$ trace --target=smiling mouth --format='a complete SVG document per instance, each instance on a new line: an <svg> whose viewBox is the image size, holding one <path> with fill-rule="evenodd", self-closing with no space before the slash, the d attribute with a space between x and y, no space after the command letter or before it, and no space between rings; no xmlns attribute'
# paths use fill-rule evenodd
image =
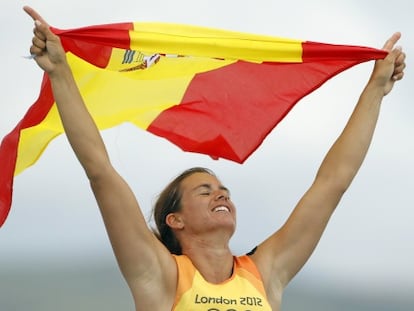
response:
<svg viewBox="0 0 414 311"><path fill-rule="evenodd" d="M230 212L229 208L225 206L217 206L219 207L215 207L213 210L213 212Z"/></svg>

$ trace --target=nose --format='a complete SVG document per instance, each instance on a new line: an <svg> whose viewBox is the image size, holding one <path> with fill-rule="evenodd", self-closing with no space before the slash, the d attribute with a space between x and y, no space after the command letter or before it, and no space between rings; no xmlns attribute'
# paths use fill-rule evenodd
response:
<svg viewBox="0 0 414 311"><path fill-rule="evenodd" d="M218 189L217 194L215 198L217 201L221 200L225 200L225 201L229 200L230 197L229 196L228 192L224 190L219 190Z"/></svg>

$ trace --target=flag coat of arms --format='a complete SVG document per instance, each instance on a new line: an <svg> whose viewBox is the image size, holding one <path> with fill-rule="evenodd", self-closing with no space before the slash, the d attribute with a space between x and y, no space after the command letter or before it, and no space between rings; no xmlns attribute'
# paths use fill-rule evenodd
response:
<svg viewBox="0 0 414 311"><path fill-rule="evenodd" d="M129 122L144 130L165 138L185 151L195 152L242 163L258 148L264 139L300 99L316 89L333 76L359 63L384 58L388 52L368 47L320 43L186 25L142 22L98 25L66 30L51 28L60 38L76 82L86 104L99 129L110 128L124 122ZM12 131L3 138L0 149L0 226L4 223L11 206L14 177L36 162L51 140L64 132L58 114L49 79L45 73L41 86L39 97Z"/></svg>

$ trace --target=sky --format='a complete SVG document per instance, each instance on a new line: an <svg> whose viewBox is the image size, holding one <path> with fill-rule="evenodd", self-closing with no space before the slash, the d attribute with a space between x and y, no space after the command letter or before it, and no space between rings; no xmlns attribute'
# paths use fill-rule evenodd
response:
<svg viewBox="0 0 414 311"><path fill-rule="evenodd" d="M12 130L38 95L42 72L33 61L25 59L31 42L33 22L21 9L26 4L36 8L50 24L59 28L70 28L103 23L134 21L154 21L182 23L329 43L364 45L381 48L386 39L395 31L402 31L401 45L408 54L406 76L384 100L376 132L368 155L359 173L340 203L312 257L294 281L314 283L327 288L334 287L357 292L391 295L390 289L402 299L410 299L414 288L413 210L414 170L414 108L412 102L413 72L410 65L413 52L414 30L411 13L413 4L408 0L381 1L270 1L218 0L200 1L97 1L7 0L0 3L0 54L2 63L0 113L0 139ZM369 62L350 69L333 78L316 91L300 101L285 119L271 133L256 152L242 165L225 160L213 160L206 156L183 152L165 140L126 124L102 133L114 165L133 188L145 214L149 216L152 204L164 185L184 169L194 166L204 166L213 169L228 188L238 209L238 228L231 245L236 254L247 252L281 226L297 202L310 185L323 157L343 127L369 76L373 63ZM65 267L114 259L97 207L84 174L69 147L65 137L61 136L53 141L36 164L15 178L12 210L5 224L0 230L0 269L23 270L28 267L53 265Z"/></svg>

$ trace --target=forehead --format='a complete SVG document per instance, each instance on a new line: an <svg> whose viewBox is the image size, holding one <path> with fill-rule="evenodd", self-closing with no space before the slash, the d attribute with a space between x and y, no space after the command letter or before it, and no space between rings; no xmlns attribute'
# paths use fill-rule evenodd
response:
<svg viewBox="0 0 414 311"><path fill-rule="evenodd" d="M201 172L197 172L188 176L182 181L181 186L182 190L190 190L201 185L221 185L221 183L217 177L213 175L206 173Z"/></svg>

